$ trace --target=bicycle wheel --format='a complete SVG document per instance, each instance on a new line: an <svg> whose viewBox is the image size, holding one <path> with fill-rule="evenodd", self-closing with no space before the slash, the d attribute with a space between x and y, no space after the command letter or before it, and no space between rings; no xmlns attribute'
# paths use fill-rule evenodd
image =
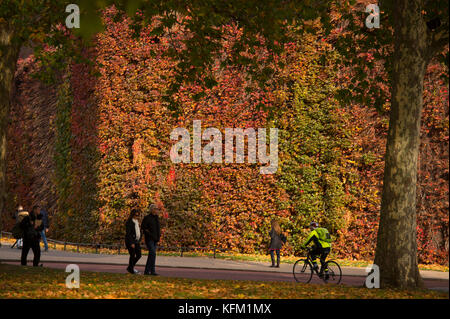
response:
<svg viewBox="0 0 450 319"><path fill-rule="evenodd" d="M342 272L340 266L334 261L327 261L325 265L325 270L323 275L323 279L326 283L339 284L341 280L342 276Z"/></svg>
<svg viewBox="0 0 450 319"><path fill-rule="evenodd" d="M293 273L294 277L297 282L305 283L309 283L311 279L313 274L313 269L312 271L311 264L305 259L301 259L295 262L293 269Z"/></svg>

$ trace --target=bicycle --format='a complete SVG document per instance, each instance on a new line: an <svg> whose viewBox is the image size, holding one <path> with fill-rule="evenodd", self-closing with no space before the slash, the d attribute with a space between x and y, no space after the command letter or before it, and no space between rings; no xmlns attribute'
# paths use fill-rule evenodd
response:
<svg viewBox="0 0 450 319"><path fill-rule="evenodd" d="M294 277L297 282L308 283L310 282L314 273L326 283L339 284L342 278L342 271L338 263L333 260L329 260L323 265L324 269L329 271L324 271L323 274L319 274L319 269L313 267L311 253L311 248L308 247L308 251L306 259L300 259L296 261L293 267L293 273Z"/></svg>

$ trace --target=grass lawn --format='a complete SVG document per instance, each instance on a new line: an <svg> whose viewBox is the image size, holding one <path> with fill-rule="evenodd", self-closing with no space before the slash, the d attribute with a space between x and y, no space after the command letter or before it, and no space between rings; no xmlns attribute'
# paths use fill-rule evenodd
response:
<svg viewBox="0 0 450 319"><path fill-rule="evenodd" d="M89 272L85 271L81 273L79 289L69 289L65 287L65 279L68 274L61 270L37 267L26 267L4 264L0 264L0 298L123 298L146 298L181 299L203 298L226 299L232 298L239 299L253 298L264 299L345 298L383 298L417 298L448 299L450 294L428 290L417 290L411 291L384 289L371 289L341 286L305 284L300 284L285 282L270 282L218 280L185 279L162 277L150 277L138 275L105 273Z"/></svg>

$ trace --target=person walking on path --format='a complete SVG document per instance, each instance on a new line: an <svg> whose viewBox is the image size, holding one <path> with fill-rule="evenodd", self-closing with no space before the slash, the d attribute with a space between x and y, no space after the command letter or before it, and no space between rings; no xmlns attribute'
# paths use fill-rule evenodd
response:
<svg viewBox="0 0 450 319"><path fill-rule="evenodd" d="M31 247L34 256L33 261L33 266L39 266L40 258L40 244L39 246L40 238L40 233L44 227L42 221L39 217L38 219L39 207L35 205L29 215L25 216L20 223L20 227L22 228L24 236L23 239L23 246L21 254L21 265L26 266L27 262L27 255Z"/></svg>
<svg viewBox="0 0 450 319"><path fill-rule="evenodd" d="M156 252L157 244L160 239L160 225L158 215L158 209L156 205L152 204L149 208L149 214L143 218L141 227L145 236L145 242L149 252L148 257L145 268L144 275L158 275L155 270L156 258Z"/></svg>
<svg viewBox="0 0 450 319"><path fill-rule="evenodd" d="M40 215L42 216L43 228L40 234L44 244L44 252L47 252L48 250L48 244L46 236L46 234L48 231L49 227L48 214L45 208L45 206L44 204L40 211Z"/></svg>
<svg viewBox="0 0 450 319"><path fill-rule="evenodd" d="M141 233L138 220L137 219L139 212L137 209L132 209L130 213L129 217L125 224L126 228L125 244L128 251L130 255L129 262L127 269L128 272L132 274L139 273L138 271L134 269L135 265L141 257L141 249L140 245Z"/></svg>
<svg viewBox="0 0 450 319"><path fill-rule="evenodd" d="M285 236L281 233L281 229L278 222L274 219L272 219L271 224L272 228L269 234L271 238L271 240L269 248L272 263L270 267L274 267L279 268L280 266L280 250L285 240ZM275 266L275 260L274 253L276 253L277 257L277 263Z"/></svg>
<svg viewBox="0 0 450 319"><path fill-rule="evenodd" d="M24 216L29 215L29 213L23 209L23 206L19 205L13 217L15 219L15 223L18 224L21 222ZM23 237L19 238L17 238L15 243L10 247L12 248L17 247L17 249L22 249L23 243ZM19 230L21 229L19 224ZM21 230L20 233L23 233Z"/></svg>

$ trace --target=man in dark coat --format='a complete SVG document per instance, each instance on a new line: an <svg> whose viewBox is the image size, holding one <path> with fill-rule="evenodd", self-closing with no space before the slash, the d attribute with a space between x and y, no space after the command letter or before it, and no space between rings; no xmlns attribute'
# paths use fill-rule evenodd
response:
<svg viewBox="0 0 450 319"><path fill-rule="evenodd" d="M141 257L141 249L140 245L141 233L139 226L138 220L137 219L139 212L137 209L132 209L129 217L126 223L126 229L125 244L129 252L130 256L129 260L129 264L127 268L127 271L132 274L139 273L134 268L136 264Z"/></svg>
<svg viewBox="0 0 450 319"><path fill-rule="evenodd" d="M31 247L34 256L33 261L33 266L38 266L40 261L40 244L39 246L40 238L40 233L44 226L41 219L38 218L39 208L38 206L34 206L30 214L24 217L20 223L20 226L23 231L24 236L23 240L23 244L21 256L21 265L26 266L27 262L27 255Z"/></svg>
<svg viewBox="0 0 450 319"><path fill-rule="evenodd" d="M141 228L145 236L146 245L149 251L148 257L145 268L144 275L152 275L156 276L157 274L155 271L156 256L156 252L157 244L160 239L160 225L158 215L158 209L156 205L152 204L149 208L149 215L145 216L142 222Z"/></svg>

